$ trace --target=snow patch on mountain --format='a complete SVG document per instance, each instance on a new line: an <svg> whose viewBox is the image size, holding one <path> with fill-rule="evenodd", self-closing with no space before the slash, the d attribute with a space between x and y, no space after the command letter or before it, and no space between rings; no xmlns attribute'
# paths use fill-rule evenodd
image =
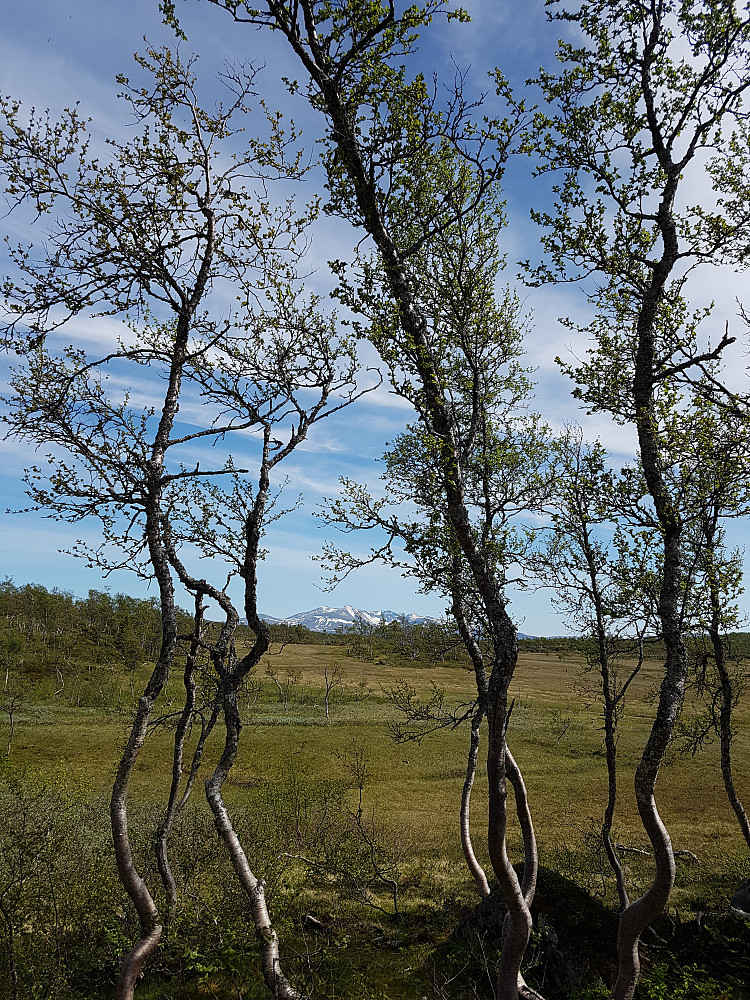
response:
<svg viewBox="0 0 750 1000"><path fill-rule="evenodd" d="M401 618L410 624L423 624L436 621L440 619L414 614L405 614L391 610L362 610L349 605L337 608L324 605L313 609L292 615L284 619L280 619L265 615L259 617L271 624L280 624L301 625L315 632L334 632L340 627L353 627L360 622L375 627Z"/></svg>
<svg viewBox="0 0 750 1000"><path fill-rule="evenodd" d="M260 618L270 624L278 624L301 625L315 632L335 632L339 627L350 628L360 623L376 627L402 618L407 624L422 625L443 620L438 618L410 613L397 612L392 610L362 610L349 605L337 608L324 605L308 611L298 613L283 619L261 614ZM522 632L518 632L518 640L537 638Z"/></svg>

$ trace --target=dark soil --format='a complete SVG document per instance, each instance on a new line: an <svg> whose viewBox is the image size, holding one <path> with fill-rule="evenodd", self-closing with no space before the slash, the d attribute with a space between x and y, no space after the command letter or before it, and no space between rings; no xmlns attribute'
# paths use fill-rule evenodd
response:
<svg viewBox="0 0 750 1000"><path fill-rule="evenodd" d="M541 868L532 913L534 924L523 976L549 1000L565 1000L584 988L599 983L611 988L617 973L616 945L618 914L570 880L549 868ZM640 945L644 995L651 995L647 984L652 970L661 979L681 981L683 969L699 982L704 975L722 986L721 996L750 1000L750 922L729 911L700 914L683 923L678 914L661 916L644 934ZM460 982L467 996L491 997L505 908L498 890L461 917L441 958L454 969L454 988Z"/></svg>

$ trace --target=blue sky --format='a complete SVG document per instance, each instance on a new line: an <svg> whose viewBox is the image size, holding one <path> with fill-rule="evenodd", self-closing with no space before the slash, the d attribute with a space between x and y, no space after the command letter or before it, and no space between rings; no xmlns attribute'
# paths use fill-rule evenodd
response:
<svg viewBox="0 0 750 1000"><path fill-rule="evenodd" d="M320 591L320 569L311 559L327 536L312 515L322 496L335 494L339 475L377 484L377 457L411 417L407 405L384 389L312 429L308 442L283 466L291 494L304 493L304 506L271 528L267 541L269 554L260 571L261 609L280 618L323 603L441 614L441 600L416 594L414 582L380 566L363 569L330 594ZM156 0L134 0L126 5L109 0L80 0L75 4L60 4L58 0L25 0L7 7L0 45L0 89L30 105L57 111L79 100L82 112L93 119L94 136L126 135L126 110L116 99L115 73L134 73L133 53L144 48L144 34L151 45L174 44L174 35L162 25ZM541 2L520 6L507 0L475 0L465 4L474 18L469 26L437 21L424 38L418 61L424 72L454 73L451 62L467 74L468 88L493 92L486 73L498 64L519 91L542 63L551 64L560 25L547 25ZM558 316L585 316L585 292L575 285L532 290L518 286L532 319L527 349L529 363L537 369L537 408L554 428L573 418L583 421L588 437L600 436L616 463L632 455L633 435L600 416L586 418L570 398L568 382L559 374L553 358L571 348L578 356L586 348L558 323ZM281 75L300 76L299 70L279 39L234 25L228 17L206 3L177 3L187 40L182 49L200 53L199 76L209 82L226 59L247 59L267 64L258 82L270 107L282 107L302 128L302 143L312 152L321 124L300 100L291 99L280 81ZM91 587L144 595L146 586L125 571L103 581L100 573L57 550L70 546L88 528L58 524L34 514L3 515L0 527L1 573L19 583L34 582L83 594ZM503 240L509 263L506 280L516 284L514 261L539 256L539 233L529 218L529 208L545 203L546 185L532 180L530 163L518 160L506 175L509 224ZM326 295L331 286L326 260L347 255L352 240L345 226L325 218L317 228L310 255L308 289ZM724 268L698 271L692 288L695 302L715 299L717 323L738 327L736 302L737 275ZM548 593L518 595L511 606L523 632L553 634L566 630L552 608ZM4 441L0 483L0 510L25 506L19 480L25 466L38 459L14 441ZM93 345L112 336L113 329L77 323L59 339L62 344L84 338ZM313 173L299 194L309 197L321 175ZM734 526L736 544L745 544L747 526ZM4 226L17 236L20 220L4 218ZM8 359L0 359L0 374L5 379ZM692 193L700 200L700 177ZM363 362L373 360L363 347Z"/></svg>

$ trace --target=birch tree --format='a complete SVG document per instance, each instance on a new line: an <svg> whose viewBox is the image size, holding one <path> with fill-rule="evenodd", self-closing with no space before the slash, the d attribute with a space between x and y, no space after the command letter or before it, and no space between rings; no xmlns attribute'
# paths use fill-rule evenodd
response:
<svg viewBox="0 0 750 1000"><path fill-rule="evenodd" d="M540 171L556 173L554 211L534 213L544 228L545 259L536 272L538 280L595 278L598 288L590 297L597 317L586 329L597 345L586 362L568 369L577 382L575 393L589 409L604 411L636 427L640 462L662 542L662 574L658 610L666 657L655 719L635 775L635 794L640 816L655 853L655 875L650 889L622 911L618 942L619 968L614 1000L631 1000L639 974L638 940L644 928L667 906L676 870L670 837L656 807L656 779L680 711L687 675L681 595L684 567L686 520L679 493L667 473L672 446L669 414L699 398L714 398L732 408L739 404L712 367L735 339L726 332L709 344L702 337L701 322L711 310L689 307L689 277L696 265L738 260L747 244L746 189L748 138L744 113L745 94L750 84L750 20L731 3L630 2L615 3L585 2L572 11L553 11L553 17L573 24L582 41L560 44L560 72L543 72L539 82L555 113L538 117ZM686 183L705 172L713 184L700 206L687 204Z"/></svg>
<svg viewBox="0 0 750 1000"><path fill-rule="evenodd" d="M743 623L736 601L742 589L742 554L727 547L727 531L735 520L750 513L746 468L749 449L747 418L706 404L702 408L702 428L695 441L697 458L694 488L701 500L699 516L690 541L690 548L696 565L692 617L693 686L704 709L685 726L689 746L694 753L707 741L717 736L720 744L720 768L726 793L746 844L750 849L750 822L733 776L732 749L736 726L732 715L748 680L742 658L733 655L730 633L739 629Z"/></svg>
<svg viewBox="0 0 750 1000"><path fill-rule="evenodd" d="M617 752L620 725L629 689L643 665L645 644L658 634L657 600L660 574L654 563L654 539L638 507L639 489L633 498L633 484L606 467L606 453L599 442L586 446L580 428L572 427L555 444L556 459L555 496L550 508L551 525L536 542L528 565L545 585L554 588L553 602L571 629L586 640L585 672L596 671L599 680L586 688L586 695L601 706L607 774L607 798L601 825L602 844L614 876L621 911L630 903L625 874L611 835L617 802Z"/></svg>
<svg viewBox="0 0 750 1000"><path fill-rule="evenodd" d="M169 802L158 833L157 862L172 910L176 894L168 863L167 840L176 815L194 783L207 735L223 714L226 747L206 792L219 830L248 895L253 919L264 945L264 973L274 996L294 996L278 965L278 943L268 915L262 880L254 875L238 843L221 797L221 786L233 762L239 736L238 687L269 646L268 629L257 612L257 570L264 527L274 515L273 469L303 441L314 423L357 398L352 340L337 336L335 320L301 297L293 274L314 208L299 215L285 202L276 210L269 208L265 185L274 178L298 176L298 157L276 114L266 117L267 134L233 149L234 118L247 113L255 72L250 68L226 69L229 103L210 114L200 107L193 68L165 49L136 59L152 78L143 88L119 78L139 128L127 143L111 140L106 158L92 155L85 122L72 110L60 120L24 114L18 101L6 100L0 159L8 196L18 206L33 204L47 241L13 250L16 272L5 282L6 335L26 357L13 378L5 419L14 437L52 452L26 475L33 507L72 524L98 519L102 543L77 545L76 551L105 572L128 567L158 585L163 637L154 670L139 700L112 792L111 820L118 871L140 919L140 937L122 965L116 996L129 999L162 934L162 919L153 894L136 865L128 827L128 796L133 773L182 639L188 643L184 671L185 703L176 730ZM242 582L245 614L256 638L248 654L238 659L233 642L239 614L226 592L227 582L197 579L185 566L190 546L228 559ZM71 346L54 356L46 342L74 316L122 317L129 328L97 356ZM259 454L255 487L227 450L201 451L201 445L242 439L244 451ZM193 634L180 637L174 591L179 583L195 598ZM214 676L205 706L196 705L195 672L198 653L209 654ZM185 730L202 710L202 731L181 793ZM206 600L215 602L225 620L210 642L202 627Z"/></svg>
<svg viewBox="0 0 750 1000"><path fill-rule="evenodd" d="M441 376L461 463L463 502L486 567L503 596L521 553L522 539L516 524L522 514L540 511L551 488L548 464L548 430L528 406L533 386L522 362L525 321L513 294L496 295L498 228L491 199L485 199L439 235L412 265L416 291L441 359ZM375 500L362 486L344 480L343 497L330 499L320 517L350 533L375 529L382 537L365 556L328 547L327 560L335 581L368 562L381 560L417 578L422 590L443 595L472 664L476 692L470 703L452 711L439 700L428 705L401 698L406 721L396 732L397 738L421 738L425 733L471 720L471 735L459 817L461 842L468 867L481 896L489 895L489 880L474 852L469 825L470 801L483 725L491 708L490 681L495 652L487 609L457 537L446 498L441 463L441 443L429 420L420 384L407 378L395 351L388 356L393 390L413 403L423 420L396 439L384 457L384 498ZM506 745L506 768L513 790L524 839L524 876L519 888L528 907L533 899L537 866L536 840L522 774ZM387 309L384 297L372 297L368 308L375 324ZM528 995L532 992L516 971L516 988ZM503 933L510 933L510 918Z"/></svg>
<svg viewBox="0 0 750 1000"><path fill-rule="evenodd" d="M269 0L260 6L229 0L216 0L237 22L277 32L289 45L307 79L305 84L289 83L293 91L301 90L323 119L328 198L327 209L369 237L377 255L371 264L361 258L354 293L346 282L341 293L352 308L360 301L369 321L366 335L386 362L403 369L402 387L413 397L423 424L436 441L439 478L449 523L473 581L489 627L488 700L489 854L510 913L499 973L498 997L508 1000L527 988L520 978L520 966L531 931L528 891L521 885L507 855L506 729L509 687L517 661L517 629L507 610L503 584L470 514L465 485L465 448L452 409L449 387L455 358L466 348L464 342L448 342L433 325L420 298L419 255L466 216L499 181L507 152L517 137L523 110L511 103L507 86L499 79L496 88L510 103L503 121L475 121L483 113L464 97L460 81L444 102L420 75L410 79L402 61L415 46L419 31L448 7L438 0L410 7L397 17L394 3L305 0ZM168 20L176 22L174 3L162 5ZM378 301L376 322L371 308Z"/></svg>
<svg viewBox="0 0 750 1000"><path fill-rule="evenodd" d="M474 852L470 831L470 802L488 696L488 624L481 604L442 503L435 459L437 443L418 428L399 436L384 457L384 497L376 499L361 485L342 479L342 496L327 500L318 517L348 534L377 533L381 539L366 552L345 551L330 542L322 560L329 573L328 585L337 585L355 570L378 560L416 579L422 591L442 596L474 670L475 694L469 702L449 710L438 692L427 701L418 701L407 685L392 691L392 700L404 718L391 729L396 741L420 741L428 734L471 721L470 745L459 813L460 838L467 864L481 896L490 895L490 883ZM525 546L517 526L520 514L540 511L550 488L545 431L535 420L506 416L505 422L498 420L497 410L489 409L475 450L485 458L472 463L470 494L476 527L482 534L487 553L493 552L493 570L506 587ZM513 762L511 780L525 818L525 877L531 879L538 862L531 816L517 765ZM520 374L511 363L510 383Z"/></svg>

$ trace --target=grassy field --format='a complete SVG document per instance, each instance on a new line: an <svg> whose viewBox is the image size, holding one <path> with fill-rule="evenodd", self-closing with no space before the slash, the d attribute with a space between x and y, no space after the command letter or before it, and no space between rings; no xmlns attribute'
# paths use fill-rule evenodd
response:
<svg viewBox="0 0 750 1000"><path fill-rule="evenodd" d="M388 692L405 681L423 698L439 688L450 706L471 700L473 676L463 668L359 661L331 645L290 645L266 657L243 699L244 728L240 755L225 794L261 875L268 876L275 911L297 950L304 950L298 931L300 914L315 913L332 928L320 965L338 972L307 971L321 996L419 996L436 987L435 955L475 899L458 842L458 808L468 746L467 727L435 733L419 743L394 743L388 728L397 716ZM515 701L508 739L525 777L538 835L541 862L608 904L612 903L612 883L602 863L596 835L607 790L601 724L579 662L549 654L522 653L512 690ZM103 810L130 719L133 695L148 675L145 665L131 677L100 667L79 678L76 698L57 696L40 682L15 712L9 767L29 787L50 787ZM691 758L673 750L659 778L658 803L680 856L672 913L686 921L698 910L725 910L736 885L750 874L748 855L720 781L717 743ZM650 875L648 845L634 809L632 786L634 763L650 726L659 664L647 663L634 684L620 732L620 795L614 839L629 849L624 858L634 892L646 885ZM146 861L152 818L166 799L172 732L162 726L146 741L132 789L134 831ZM391 889L376 880L370 886L370 906L356 896L367 873L367 851L352 844L351 820L361 801L363 822L383 867L398 886L399 921L394 923ZM734 755L737 790L750 803L750 699L746 694L738 709ZM486 784L480 768L471 804L476 853L485 864ZM238 995L220 992L221 973L205 964L189 993L183 982L175 996ZM202 844L211 833L199 782L187 840ZM323 710L324 670L338 664L342 683L333 690L329 719ZM177 865L192 894L200 896L195 850ZM174 675L163 696L162 712L179 709L181 677ZM217 732L207 748L205 773L218 755L221 735ZM512 825L509 845L517 861L522 859L519 831ZM207 871L217 872L223 859L206 854ZM322 830L337 843L336 851L322 845ZM242 996L255 996L249 971ZM106 988L89 986L90 996L108 996ZM718 998L745 995L736 992L702 994ZM352 940L359 941L356 964L351 957ZM123 938L134 929L126 913ZM166 995L163 978L153 995ZM106 845L96 855L107 866ZM445 996L461 995L443 985ZM7 742L7 723L0 734Z"/></svg>

